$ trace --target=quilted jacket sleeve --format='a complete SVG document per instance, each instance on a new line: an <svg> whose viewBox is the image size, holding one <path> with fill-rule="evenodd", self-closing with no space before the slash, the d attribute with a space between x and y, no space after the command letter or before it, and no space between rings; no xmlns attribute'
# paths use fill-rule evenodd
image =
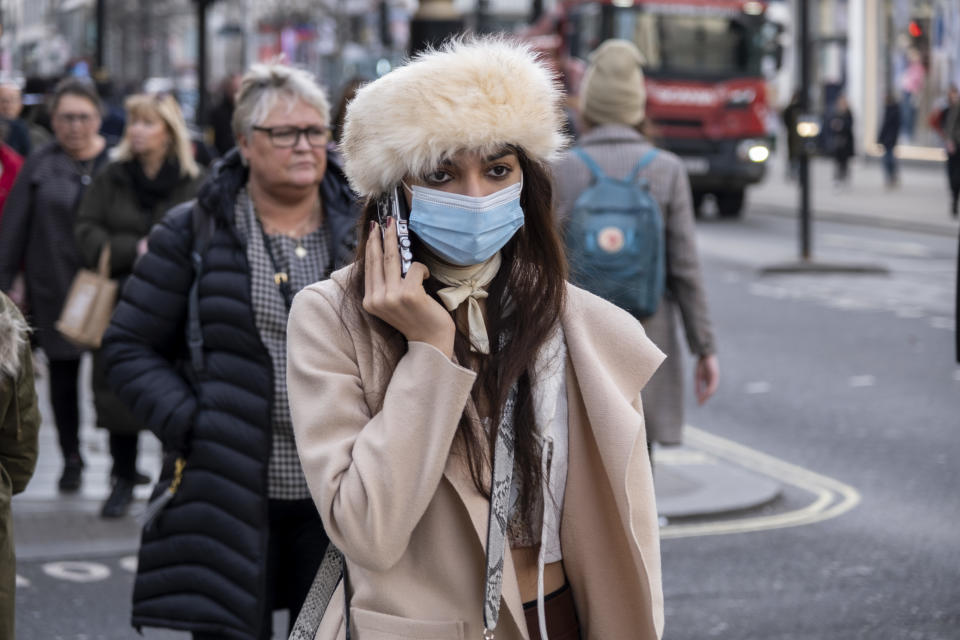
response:
<svg viewBox="0 0 960 640"><path fill-rule="evenodd" d="M103 341L102 351L107 363L109 384L128 405L137 417L150 427L169 448L183 449L198 405L194 391L177 366L176 357L183 352L185 339L184 327L189 289L193 280L193 270L190 259L192 241L191 206L187 204L175 208L150 232L148 252L136 263L133 274L127 281Z"/></svg>

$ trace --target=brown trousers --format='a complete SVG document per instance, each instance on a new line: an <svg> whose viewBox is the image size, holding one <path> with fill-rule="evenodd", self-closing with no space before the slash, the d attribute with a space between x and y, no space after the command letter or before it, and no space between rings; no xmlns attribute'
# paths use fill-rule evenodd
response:
<svg viewBox="0 0 960 640"><path fill-rule="evenodd" d="M552 640L580 640L580 630L573 595L569 585L565 585L564 587L545 596L545 618L548 636ZM537 603L535 601L524 604L525 617L530 640L541 640L538 616Z"/></svg>

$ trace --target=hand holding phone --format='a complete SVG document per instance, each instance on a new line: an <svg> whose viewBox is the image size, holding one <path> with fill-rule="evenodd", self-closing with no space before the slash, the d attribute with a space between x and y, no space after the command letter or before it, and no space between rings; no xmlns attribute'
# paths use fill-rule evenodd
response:
<svg viewBox="0 0 960 640"><path fill-rule="evenodd" d="M381 234L381 241L385 240L384 234L387 227L386 220L388 216L392 216L397 226L397 238L401 269L401 276L405 277L408 272L413 261L413 257L409 235L408 224L409 215L406 200L397 187L391 194L382 196L378 202L377 209Z"/></svg>
<svg viewBox="0 0 960 640"><path fill-rule="evenodd" d="M366 246L364 273L364 294L362 306L366 312L379 318L399 331L411 342L424 342L432 345L448 356L452 358L456 327L449 311L425 291L423 283L430 275L425 265L411 260L407 277L401 276L401 264L404 251L400 246L397 219L389 215L378 232L374 227L378 226L371 221Z"/></svg>

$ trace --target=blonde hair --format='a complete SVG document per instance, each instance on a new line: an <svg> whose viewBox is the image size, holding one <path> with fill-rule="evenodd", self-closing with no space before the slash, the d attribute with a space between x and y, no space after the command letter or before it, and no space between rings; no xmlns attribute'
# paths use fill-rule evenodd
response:
<svg viewBox="0 0 960 640"><path fill-rule="evenodd" d="M188 129L179 106L175 99L169 95L136 94L127 98L124 105L128 122L141 115L148 114L158 117L165 123L170 139L169 155L176 158L180 167L181 175L195 177L199 175L200 171L196 163ZM110 154L113 161L127 161L135 158L130 146L127 128L121 141Z"/></svg>
<svg viewBox="0 0 960 640"><path fill-rule="evenodd" d="M255 64L243 75L240 88L236 96L232 127L235 136L249 136L253 126L260 125L282 97L291 109L299 99L314 108L320 115L325 125L330 125L330 106L325 91L308 71L276 62L265 64Z"/></svg>

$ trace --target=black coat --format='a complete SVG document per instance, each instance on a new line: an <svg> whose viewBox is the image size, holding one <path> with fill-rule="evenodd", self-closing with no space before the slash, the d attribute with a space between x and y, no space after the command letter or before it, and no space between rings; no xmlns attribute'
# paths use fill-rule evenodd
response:
<svg viewBox="0 0 960 640"><path fill-rule="evenodd" d="M891 149L895 147L897 143L901 127L901 112L898 104L894 103L892 104L887 104L885 108L881 128L878 135L878 143L887 149Z"/></svg>
<svg viewBox="0 0 960 640"><path fill-rule="evenodd" d="M836 112L828 119L828 136L829 152L832 157L839 159L845 159L854 156L853 118L850 110L842 112Z"/></svg>
<svg viewBox="0 0 960 640"><path fill-rule="evenodd" d="M131 274L137 255L137 244L171 207L194 198L203 178L181 175L149 210L145 210L138 201L137 188L128 165L136 160L109 163L96 177L84 195L78 210L75 229L77 245L84 265L90 269L96 269L100 253L104 245L109 243L111 251L111 276L122 283ZM106 381L105 370L102 354L94 351L92 383L97 421L97 425L114 433L136 433L144 427L132 416L126 406L110 389Z"/></svg>
<svg viewBox="0 0 960 640"><path fill-rule="evenodd" d="M797 131L797 122L801 114L800 102L796 101L791 101L784 109L782 113L782 120L785 128L787 139L788 156L792 159L798 159L802 152L802 139Z"/></svg>
<svg viewBox="0 0 960 640"><path fill-rule="evenodd" d="M274 375L286 374L275 370L256 327L250 296L251 281L244 243L234 224L235 196L248 177L235 150L226 158L200 192L196 202L175 207L150 234L148 252L136 263L103 341L109 382L134 413L161 438L167 451L184 450L188 459L181 487L150 530L143 533L133 597L132 625L165 627L242 639L258 638L266 601L267 471L272 439L270 416ZM198 378L185 362L185 323L188 295L193 278L190 256L195 215L213 216L217 224L207 248L199 284L199 312L204 341L205 374ZM334 158L330 158L321 190L337 267L353 259L356 211L353 196Z"/></svg>
<svg viewBox="0 0 960 640"><path fill-rule="evenodd" d="M74 236L74 227L77 209L85 187L76 163L54 142L30 155L24 164L4 205L4 214L0 220L0 290L8 292L18 271L24 268L31 325L35 326L38 342L51 360L79 359L81 351L65 340L54 328L81 260ZM97 168L106 163L106 149L94 162Z"/></svg>

